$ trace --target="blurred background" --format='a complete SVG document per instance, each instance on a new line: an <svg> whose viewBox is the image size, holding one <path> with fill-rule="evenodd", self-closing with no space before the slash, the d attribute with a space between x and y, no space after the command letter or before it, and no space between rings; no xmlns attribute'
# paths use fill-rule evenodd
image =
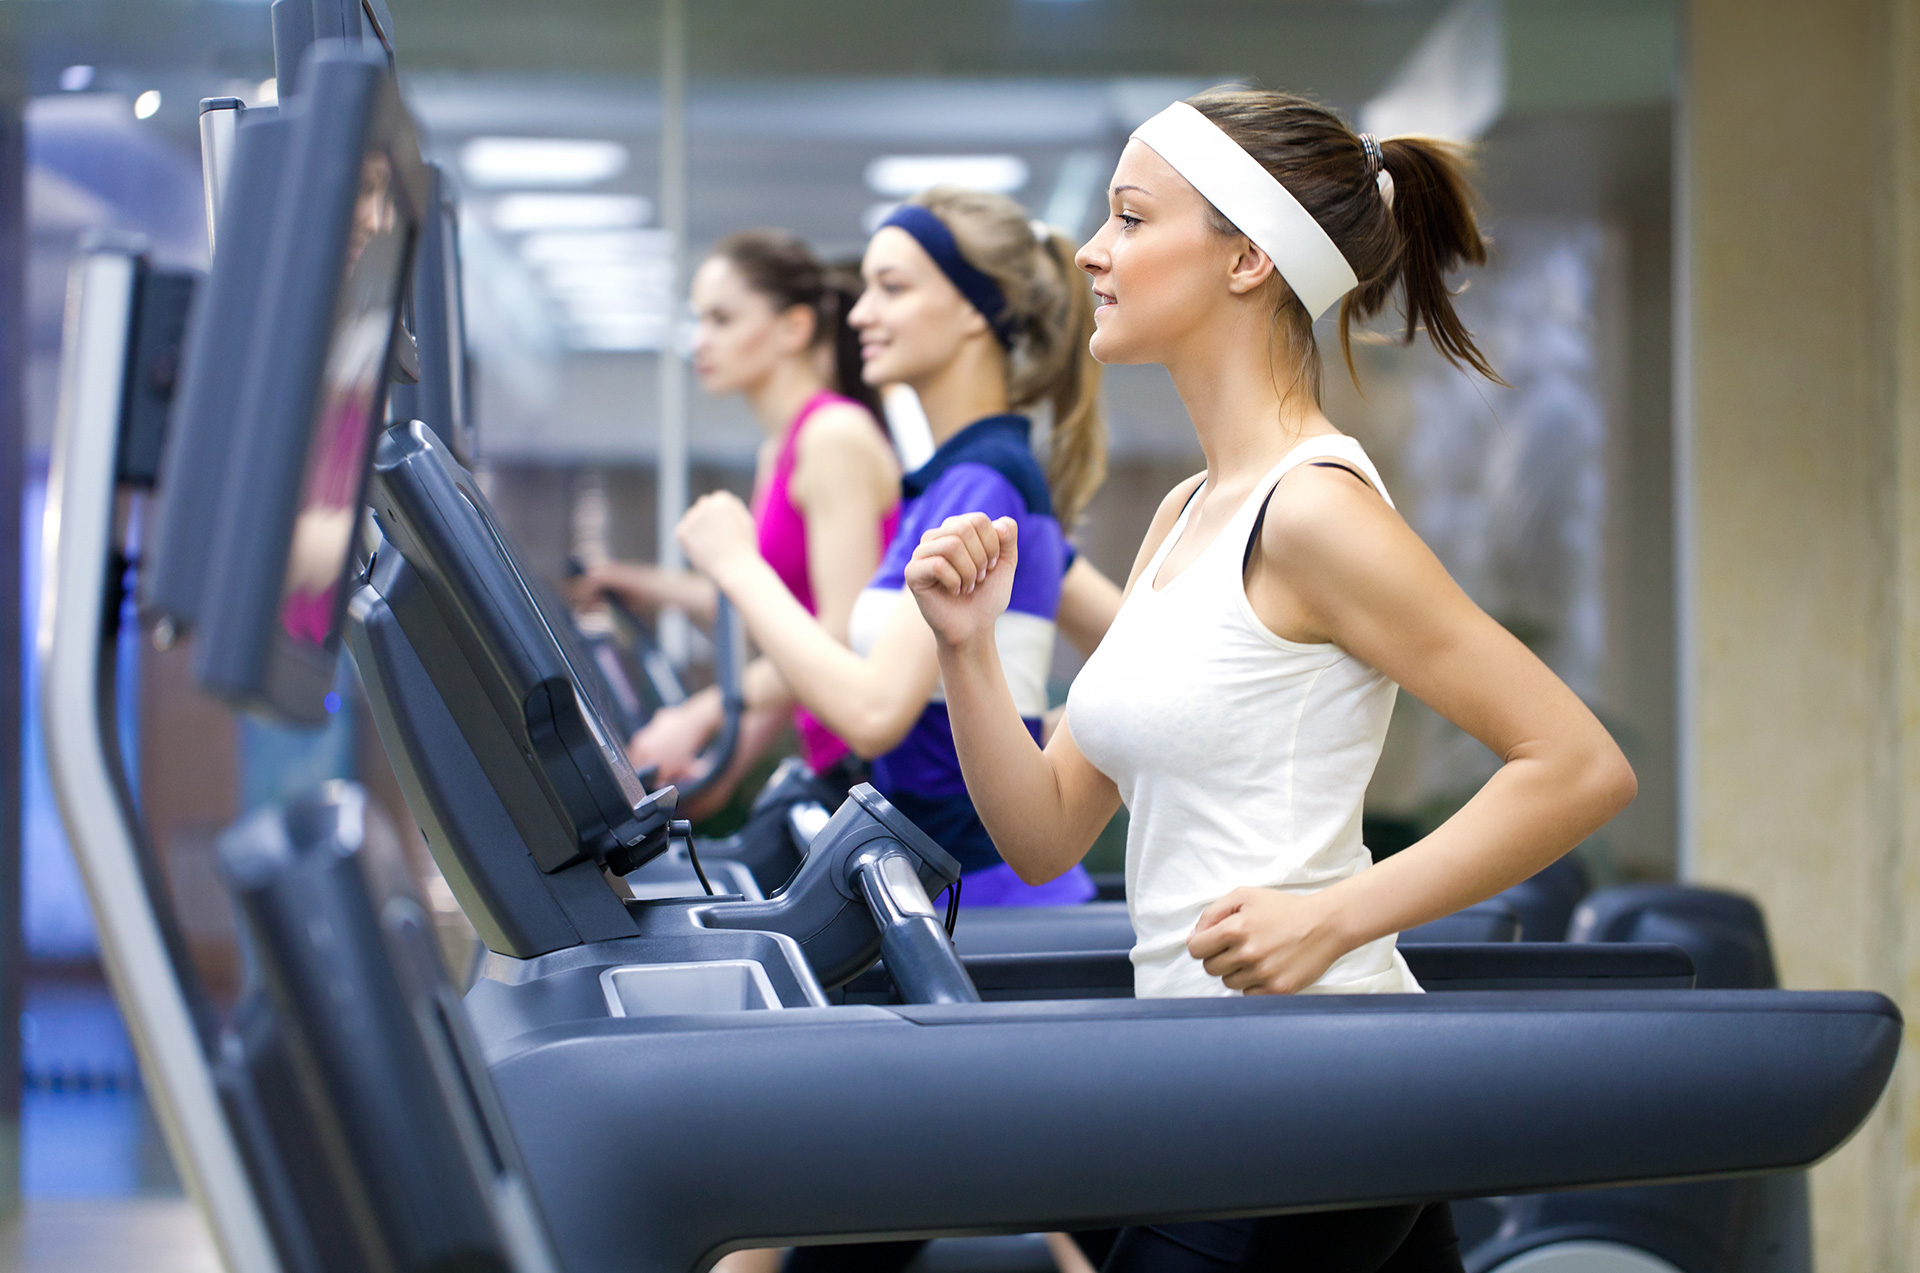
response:
<svg viewBox="0 0 1920 1273"><path fill-rule="evenodd" d="M1327 412L1368 446L1405 513L1470 593L1583 695L1622 742L1641 779L1635 806L1579 851L1599 882L1688 878L1753 891L1766 905L1789 986L1865 985L1920 1003L1920 940L1903 934L1920 882L1919 642L1920 480L1920 279L1920 17L1910 0L1735 4L1639 0L702 0L671 41L651 0L391 0L404 94L459 194L478 456L494 501L534 564L554 578L582 545L644 560L659 550L660 367L682 356L685 308L662 210L684 200L686 261L733 229L778 225L848 259L895 200L940 180L1006 192L1069 234L1089 234L1104 214L1104 185L1130 129L1177 97L1230 79L1313 94L1377 133L1431 132L1477 143L1492 264L1462 282L1461 308L1511 389L1469 380L1386 324L1356 346L1357 386L1328 357ZM0 782L0 1198L50 1199L164 1197L177 1189L100 973L84 897L64 844L33 722L38 547L68 261L84 234L142 234L163 264L206 265L197 117L201 98L276 99L265 0L7 0L0 14L0 601L21 680L4 688ZM130 644L124 654L141 691L122 729L196 954L222 985L238 975L231 923L211 868L212 837L245 809L325 775L360 777L411 826L349 678L336 722L317 736L241 723L188 690L180 661ZM1815 1179L1822 1269L1920 1268L1920 1104L1899 1078L1880 1118ZM1158 499L1203 462L1168 379L1158 368L1112 368L1105 385L1114 438L1111 475L1075 538L1103 571L1122 579ZM1368 806L1370 844L1387 851L1418 838L1459 806L1498 761L1405 695ZM760 433L745 408L688 392L689 489L747 488ZM684 102L662 101L662 60L686 66ZM663 121L686 130L685 166L662 153ZM1063 650L1054 669L1062 692L1077 663Z"/></svg>

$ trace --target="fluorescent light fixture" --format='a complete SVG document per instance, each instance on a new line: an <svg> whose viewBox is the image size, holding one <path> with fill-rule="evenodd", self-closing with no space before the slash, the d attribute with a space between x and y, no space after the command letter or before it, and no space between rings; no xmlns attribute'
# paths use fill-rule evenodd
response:
<svg viewBox="0 0 1920 1273"><path fill-rule="evenodd" d="M259 83L255 90L255 105L263 107L277 105L278 100L277 77L269 77Z"/></svg>
<svg viewBox="0 0 1920 1273"><path fill-rule="evenodd" d="M550 187L590 185L617 176L628 168L630 156L626 146L607 140L503 137L475 137L460 148L460 164L465 177L478 187Z"/></svg>
<svg viewBox="0 0 1920 1273"><path fill-rule="evenodd" d="M578 263L601 265L644 260L664 260L670 256L673 244L672 234L661 230L624 230L620 231L552 231L529 234L520 241L519 249L522 259L537 266Z"/></svg>
<svg viewBox="0 0 1920 1273"><path fill-rule="evenodd" d="M563 294L630 294L652 298L656 304L663 305L672 280L670 264L664 261L647 263L628 263L617 265L599 265L587 263L571 263L546 267L542 271L541 277L552 291Z"/></svg>
<svg viewBox="0 0 1920 1273"><path fill-rule="evenodd" d="M545 230L612 230L640 226L650 217L651 205L647 199L636 195L557 193L515 193L502 196L493 201L490 219L496 229L509 234Z"/></svg>
<svg viewBox="0 0 1920 1273"><path fill-rule="evenodd" d="M133 105L133 112L136 118L143 120L150 118L157 113L161 106L162 96L158 90L147 90L137 96Z"/></svg>
<svg viewBox="0 0 1920 1273"><path fill-rule="evenodd" d="M1028 180L1029 170L1026 161L1016 155L963 155L959 156L883 156L870 162L865 171L865 183L876 194L898 198L911 195L936 185L952 185L983 192L1010 194L1022 188Z"/></svg>
<svg viewBox="0 0 1920 1273"><path fill-rule="evenodd" d="M95 69L92 65L77 64L64 68L59 77L59 86L63 91L72 92L84 91L92 85L95 77Z"/></svg>
<svg viewBox="0 0 1920 1273"><path fill-rule="evenodd" d="M643 351L664 349L669 332L669 323L665 314L660 316L600 317L567 323L566 330L568 344L574 349L594 351Z"/></svg>

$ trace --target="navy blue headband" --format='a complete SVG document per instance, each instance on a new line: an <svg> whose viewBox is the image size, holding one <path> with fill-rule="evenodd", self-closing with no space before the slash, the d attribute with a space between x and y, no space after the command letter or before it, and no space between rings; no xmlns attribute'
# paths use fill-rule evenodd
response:
<svg viewBox="0 0 1920 1273"><path fill-rule="evenodd" d="M876 228L897 227L911 235L929 255L942 272L985 319L1003 347L1012 349L1013 333L1004 293L991 277L965 260L948 226L932 211L918 204L902 203Z"/></svg>

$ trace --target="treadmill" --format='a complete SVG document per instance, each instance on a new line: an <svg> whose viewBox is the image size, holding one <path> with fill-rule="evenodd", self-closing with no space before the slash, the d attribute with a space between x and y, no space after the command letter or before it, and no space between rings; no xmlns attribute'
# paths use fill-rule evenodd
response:
<svg viewBox="0 0 1920 1273"><path fill-rule="evenodd" d="M124 310L82 302L70 338L53 520L47 726L56 782L102 922L103 946L166 1126L233 1267L297 1267L284 1218L330 1196L358 1216L380 1195L339 1185L390 1114L467 1110L440 1121L478 1146L471 1178L521 1203L485 1212L499 1266L567 1268L698 1268L737 1246L1091 1227L1773 1171L1815 1162L1856 1130L1885 1086L1899 1043L1898 1010L1878 994L1544 989L1379 997L1166 1001L1000 994L952 951L928 898L953 873L951 860L869 791L847 802L817 837L796 880L766 901L623 897L620 881L676 835L672 791L641 792L467 473L424 425L372 432L388 368L408 251L426 200L410 129L382 59L326 50L310 64L302 101L271 129L242 123L230 190L267 189L255 248L228 216L189 347L192 360L162 466L158 578L187 544L213 545L192 627L201 682L236 701L311 719L347 627L416 818L495 953L461 1004L420 971L395 973L399 905L375 891L351 792L325 791L238 831L223 855L238 888L271 891L273 905L243 903L267 995L255 1003L309 1117L247 1118L247 1094L275 1090L252 1065L217 1099L237 1026L209 1029L172 947L98 708L112 545ZM431 1078L418 1102L378 1107L350 1075L356 1059ZM831 1001L884 951L895 1003ZM363 569L351 520L367 470L382 541ZM262 1170L318 1128L323 1180ZM382 985L412 1012L346 1014L356 986ZM322 922L359 890L382 925ZM346 873L338 890L295 868L327 862ZM1620 984L1685 984L1671 965ZM335 1137L317 1108L352 1119L360 1132ZM408 1048L428 1023L453 1042ZM1015 954L1002 967L1049 966Z"/></svg>

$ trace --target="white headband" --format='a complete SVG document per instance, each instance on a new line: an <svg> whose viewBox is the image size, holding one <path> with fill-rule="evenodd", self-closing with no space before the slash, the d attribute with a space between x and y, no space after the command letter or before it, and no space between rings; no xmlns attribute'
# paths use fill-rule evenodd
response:
<svg viewBox="0 0 1920 1273"><path fill-rule="evenodd" d="M1131 136L1153 149L1241 232L1266 253L1311 316L1316 320L1359 282L1349 263L1313 216L1264 167L1203 114L1186 102L1176 102L1138 127Z"/></svg>

